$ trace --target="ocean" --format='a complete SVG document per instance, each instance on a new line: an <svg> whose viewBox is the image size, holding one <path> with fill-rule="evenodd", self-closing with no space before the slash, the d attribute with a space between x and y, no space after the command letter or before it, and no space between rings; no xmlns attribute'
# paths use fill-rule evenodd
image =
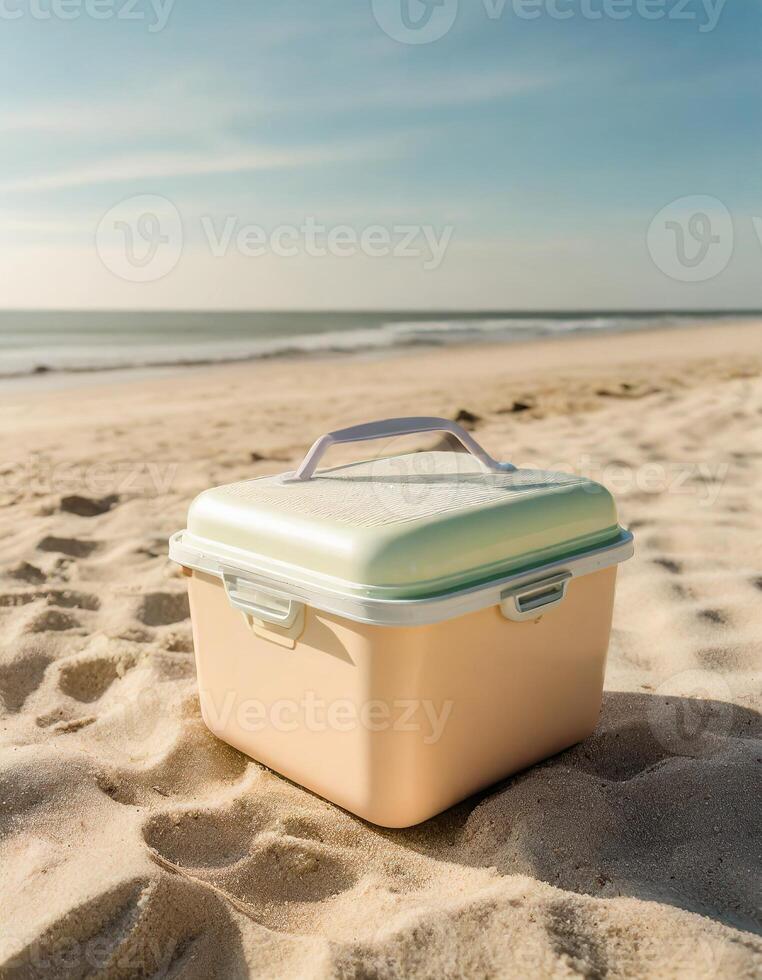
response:
<svg viewBox="0 0 762 980"><path fill-rule="evenodd" d="M677 328L705 321L737 321L762 315L758 313L678 312L564 312L542 313L504 312L200 312L0 311L0 379L57 373L95 372L221 363L265 358L389 351L419 346L492 342L506 343L573 334L620 332L655 328Z"/></svg>

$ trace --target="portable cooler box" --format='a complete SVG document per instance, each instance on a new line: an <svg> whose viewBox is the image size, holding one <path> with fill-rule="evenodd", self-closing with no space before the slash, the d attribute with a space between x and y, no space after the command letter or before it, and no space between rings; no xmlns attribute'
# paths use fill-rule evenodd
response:
<svg viewBox="0 0 762 980"><path fill-rule="evenodd" d="M612 495L598 483L570 474L523 469L495 461L459 425L439 418L406 418L366 424L330 433L317 440L296 472L254 479L203 491L190 506L187 528L170 538L170 555L187 573L202 715L214 734L279 773L375 824L399 828L420 822L486 786L583 739L595 728L600 706L618 563L633 555L632 535L619 526ZM329 445L441 430L455 436L468 452L438 451L392 455L315 471Z"/></svg>

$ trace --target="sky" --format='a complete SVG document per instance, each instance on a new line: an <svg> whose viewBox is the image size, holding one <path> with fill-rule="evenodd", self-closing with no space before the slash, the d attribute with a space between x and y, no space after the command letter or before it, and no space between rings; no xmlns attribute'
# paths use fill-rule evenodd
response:
<svg viewBox="0 0 762 980"><path fill-rule="evenodd" d="M762 2L755 0L239 0L0 0L0 308L237 309L762 309L762 133L759 98L762 75Z"/></svg>

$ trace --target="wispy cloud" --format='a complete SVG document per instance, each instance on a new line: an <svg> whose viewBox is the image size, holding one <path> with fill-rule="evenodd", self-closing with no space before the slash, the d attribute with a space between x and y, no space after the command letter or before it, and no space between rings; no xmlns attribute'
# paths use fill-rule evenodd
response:
<svg viewBox="0 0 762 980"><path fill-rule="evenodd" d="M17 177L0 182L0 192L12 193L55 190L80 186L161 178L214 175L270 170L297 169L328 164L390 157L395 154L398 141L386 139L328 144L291 148L278 148L246 146L226 151L194 153L180 152L115 156L87 165Z"/></svg>
<svg viewBox="0 0 762 980"><path fill-rule="evenodd" d="M6 136L17 134L24 136L35 134L54 137L60 136L69 137L90 134L101 136L117 134L125 139L162 133L173 135L191 131L201 118L214 119L216 127L234 122L236 117L230 105L194 102L191 109L181 103L156 100L148 104L148 100L117 100L109 103L88 102L48 103L20 107L14 110L0 111L0 134Z"/></svg>
<svg viewBox="0 0 762 980"><path fill-rule="evenodd" d="M393 107L399 111L453 107L499 101L555 86L563 80L559 74L473 69L445 74L420 74L411 79L402 75L382 86L321 85L317 82L298 94L283 95L283 90L268 92L271 82L263 79L259 94L242 99L231 93L209 94L215 87L212 80L200 77L190 79L165 78L154 81L150 88L107 98L57 102L50 100L0 110L0 134L7 136L36 134L53 138L77 135L119 136L125 140L156 135L173 137L226 131L237 125L246 125L273 113L332 115L372 108Z"/></svg>
<svg viewBox="0 0 762 980"><path fill-rule="evenodd" d="M83 213L55 218L31 216L23 212L18 213L4 211L0 213L0 240L5 236L27 235L40 238L61 237L71 238L83 231L92 231L92 221L91 217Z"/></svg>
<svg viewBox="0 0 762 980"><path fill-rule="evenodd" d="M0 109L0 134L7 136L36 134L45 137L65 137L70 144L72 136L118 136L124 140L162 134L172 136L220 130L232 126L258 110L257 99L245 99L224 91L203 73L188 75L169 75L153 80L150 86L139 85L125 91L124 87L113 93L103 92L76 99L57 100L53 98Z"/></svg>
<svg viewBox="0 0 762 980"><path fill-rule="evenodd" d="M428 108L459 107L474 104L494 102L553 87L563 79L559 73L472 69L471 71L432 75L419 75L412 79L401 78L396 83L358 93L349 92L343 96L343 103L355 109L366 106L392 106L402 110L406 108Z"/></svg>

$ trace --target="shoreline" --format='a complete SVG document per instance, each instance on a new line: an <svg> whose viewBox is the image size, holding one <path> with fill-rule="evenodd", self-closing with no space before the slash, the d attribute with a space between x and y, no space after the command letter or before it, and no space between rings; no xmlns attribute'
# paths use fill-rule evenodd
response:
<svg viewBox="0 0 762 980"><path fill-rule="evenodd" d="M329 362L382 361L420 356L435 356L441 352L463 353L480 351L489 356L505 350L517 352L527 348L559 344L564 345L587 341L604 342L609 338L651 337L658 336L662 338L693 332L762 331L762 317L732 314L714 319L699 319L667 326L660 324L608 330L588 328L522 338L490 340L488 336L465 342L418 341L396 346L359 348L352 350L329 348L318 350L296 350L279 353L257 353L238 356L201 358L175 362L150 362L126 366L49 368L43 365L38 369L27 373L0 375L0 397L9 392L30 390L47 391L97 385L101 378L104 384L147 381L186 374L248 368L258 365L293 365Z"/></svg>

